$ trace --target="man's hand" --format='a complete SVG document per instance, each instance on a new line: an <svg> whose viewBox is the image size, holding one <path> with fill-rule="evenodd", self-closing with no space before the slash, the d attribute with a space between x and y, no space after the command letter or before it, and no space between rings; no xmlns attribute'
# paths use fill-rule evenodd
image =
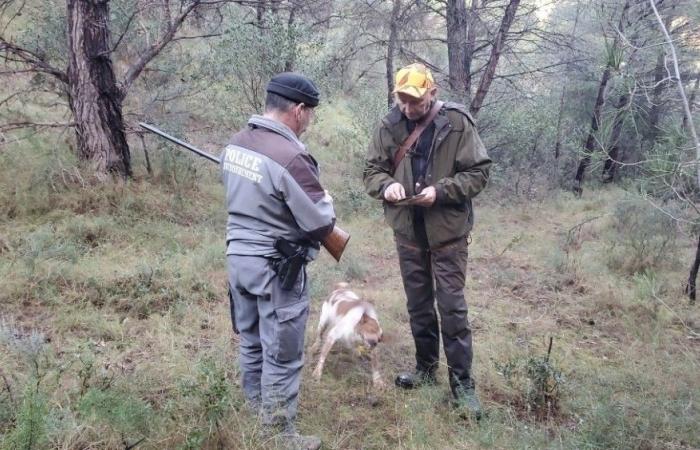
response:
<svg viewBox="0 0 700 450"><path fill-rule="evenodd" d="M333 199L329 192L329 191L324 189L324 199L328 200L329 202L333 203Z"/></svg>
<svg viewBox="0 0 700 450"><path fill-rule="evenodd" d="M425 196L424 197L415 201L414 205L419 206L425 207L429 207L433 205L436 199L436 189L432 186L428 186L419 193Z"/></svg>
<svg viewBox="0 0 700 450"><path fill-rule="evenodd" d="M388 186L384 192L384 198L389 202L395 202L406 198L405 189L400 183L396 182Z"/></svg>

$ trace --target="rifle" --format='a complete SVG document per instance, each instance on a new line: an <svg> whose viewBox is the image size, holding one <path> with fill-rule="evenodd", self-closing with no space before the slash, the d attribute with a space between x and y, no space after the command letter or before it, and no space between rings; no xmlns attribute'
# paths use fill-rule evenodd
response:
<svg viewBox="0 0 700 450"><path fill-rule="evenodd" d="M341 257L350 238L349 234L336 225L332 231L322 242L323 247L328 251L335 260L339 262ZM220 164L221 160L215 156L199 149L189 144L166 133L151 125L142 122L138 122L141 127L197 154L215 163Z"/></svg>

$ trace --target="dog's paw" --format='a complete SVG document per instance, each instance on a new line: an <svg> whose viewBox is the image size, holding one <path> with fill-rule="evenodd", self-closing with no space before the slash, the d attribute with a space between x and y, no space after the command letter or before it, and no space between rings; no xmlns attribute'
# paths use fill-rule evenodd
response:
<svg viewBox="0 0 700 450"><path fill-rule="evenodd" d="M317 382L321 380L322 373L320 370L316 369L317 370L314 370L312 374L312 378Z"/></svg>

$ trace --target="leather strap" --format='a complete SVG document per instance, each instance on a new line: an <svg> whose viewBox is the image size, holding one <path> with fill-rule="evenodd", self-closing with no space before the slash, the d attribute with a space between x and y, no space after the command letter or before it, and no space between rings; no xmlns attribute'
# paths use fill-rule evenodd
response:
<svg viewBox="0 0 700 450"><path fill-rule="evenodd" d="M407 152L415 143L420 136L436 116L445 102L439 101L435 101L431 109L421 122L418 123L414 129L399 147L395 155L393 163L393 172L395 173L400 163L404 158Z"/></svg>

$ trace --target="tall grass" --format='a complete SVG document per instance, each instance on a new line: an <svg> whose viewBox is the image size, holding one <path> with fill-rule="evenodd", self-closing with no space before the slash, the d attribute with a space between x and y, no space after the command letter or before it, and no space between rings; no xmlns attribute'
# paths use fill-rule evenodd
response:
<svg viewBox="0 0 700 450"><path fill-rule="evenodd" d="M0 448L230 448L253 449L271 448L256 417L244 409L236 360L237 338L232 335L226 293L223 197L215 168L186 160L158 161L172 156L165 149L151 151L154 174L149 176L142 167L127 184L91 185L63 147L47 151L48 143L35 140L35 156L20 162L21 148L0 154L0 306L6 319L0 325ZM477 388L488 415L479 423L464 421L448 406L447 367L440 365L438 386L407 392L390 388L374 399L367 367L351 352L340 349L329 357L322 382L313 384L305 369L300 400L299 427L302 432L320 434L327 448L458 448L692 448L700 446L695 426L700 416L697 343L698 312L681 299L679 259L690 257L693 247L667 243L661 258L633 277L630 270L609 270L611 252L636 262L628 233L658 239L649 229L669 231L657 218L631 221L634 217L611 205L626 195L618 190L591 191L578 200L562 193L525 205L511 204L488 192L477 199L477 224L471 246L466 293L473 330ZM325 183L337 200L339 223L353 235L340 265L323 253L310 268L312 305L307 337L312 338L321 303L337 281L349 281L356 291L376 304L386 339L379 347L383 376L390 386L395 372L413 367L413 348L392 234L383 221L378 203L364 196L358 175L367 135L354 124L350 106L328 107L322 126L310 131L308 142L322 164ZM546 360L548 336L555 337L551 357ZM509 363L510 385L503 372Z"/></svg>

